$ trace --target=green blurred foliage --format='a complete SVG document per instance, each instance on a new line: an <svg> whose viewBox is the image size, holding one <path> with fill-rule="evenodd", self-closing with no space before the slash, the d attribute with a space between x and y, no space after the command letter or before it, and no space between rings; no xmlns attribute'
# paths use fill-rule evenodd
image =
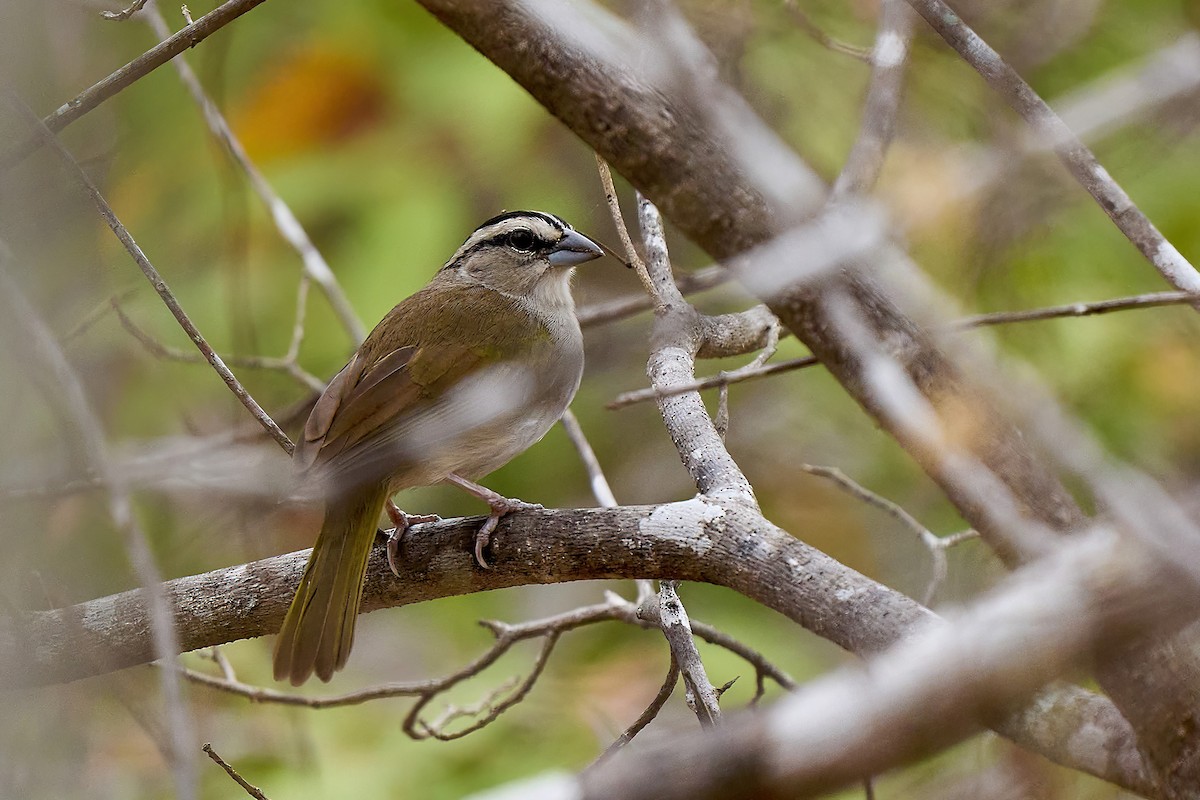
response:
<svg viewBox="0 0 1200 800"><path fill-rule="evenodd" d="M304 224L368 326L427 279L479 221L505 207L551 210L615 244L589 151L511 81L412 2L265 4L186 55L263 171ZM453 743L411 742L400 731L405 699L321 712L260 705L191 688L199 734L272 797L453 797L552 768L580 770L638 715L660 683L667 657L659 636L611 624L568 634L530 698L488 729ZM880 191L906 229L913 254L952 299L970 311L1024 308L1162 289L1161 280L1054 161L1039 157L1013 170L988 194L925 213L960 182L984 147L1010 144L1022 126L967 66L919 25L899 129ZM221 353L280 355L291 337L299 264L169 68L162 68L75 124L64 136L205 334ZM123 309L162 343L185 349L189 342L50 155L39 152L0 186L0 234L15 252L18 277L65 343L115 443L247 425L245 414L206 366L158 360L138 346L110 312L100 314L81 337L70 333L113 295L135 288ZM930 576L927 555L892 520L794 468L801 462L833 464L903 505L939 534L963 525L933 485L825 374L815 369L733 388L730 446L752 480L769 518L857 569L919 598ZM1030 363L1116 454L1189 488L1200 465L1196 312L1172 308L1002 328L993 333L1002 350ZM815 42L776 1L695 0L682 6L718 57L725 75L818 172L833 179L856 134L868 68ZM166 797L171 784L158 748L156 676L145 668L14 699L13 757L29 761L29 796ZM1177 2L1004 2L955 4L1051 100L1136 63L1189 30ZM476 619L529 619L595 601L605 586L579 585L492 593L376 613L364 619L351 666L323 692L443 674L473 658L489 641ZM7 602L30 608L85 599L134 585L123 544L91 493L0 500L8 559L0 571ZM575 406L621 502L651 504L693 493L651 404L610 413L602 405L620 390L642 386L649 323L646 315L587 331L589 369ZM0 46L11 81L41 114L152 44L145 25L105 23L83 3L25 4L1 4ZM1200 162L1193 95L1094 143L1100 159L1187 257L1200 257ZM308 545L296 532L273 528L264 504L145 492L137 508L165 575L183 575ZM847 660L831 646L745 599L708 586L685 586L690 613L735 634L802 680ZM80 478L78 465L14 360L1 347L0 407L14 422L2 476L7 487ZM559 430L488 480L498 491L551 505L591 505L586 476ZM1108 796L1109 790L991 743L973 742L885 782L890 794L920 797L949 772L1014 762L1062 796ZM300 362L315 376L333 375L354 347L322 296L313 290ZM866 48L873 39L876 9L870 0L797 0L810 19L829 34ZM979 544L957 548L940 601L965 600L989 581L996 568ZM638 291L633 275L606 262L583 269L576 292L582 306ZM282 375L238 369L249 389L269 410L285 409L306 392ZM740 708L752 697L753 671L721 650L703 649L715 683L741 676L725 703ZM430 487L400 498L408 510L478 514L478 504L452 490ZM243 680L269 684L269 641L249 641L225 648ZM530 663L528 648L512 654L453 700L469 704ZM695 727L677 695L653 730L662 735ZM740 309L749 301L727 287L696 299L704 310ZM202 763L204 797L234 796L226 775ZM702 267L704 255L675 236L677 269ZM25 136L18 122L0 116L5 143ZM779 358L805 353L788 339Z"/></svg>

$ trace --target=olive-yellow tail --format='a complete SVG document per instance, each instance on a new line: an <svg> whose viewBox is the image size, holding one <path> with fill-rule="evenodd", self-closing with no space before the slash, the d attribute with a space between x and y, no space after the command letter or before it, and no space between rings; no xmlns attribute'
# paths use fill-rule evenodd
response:
<svg viewBox="0 0 1200 800"><path fill-rule="evenodd" d="M363 590L365 572L379 517L388 496L386 484L376 483L346 493L330 501L326 507L322 526L306 568L277 638L274 654L274 676L276 680L289 679L293 685L300 685L315 672L322 681L328 681L335 671L343 667L350 653Z"/></svg>

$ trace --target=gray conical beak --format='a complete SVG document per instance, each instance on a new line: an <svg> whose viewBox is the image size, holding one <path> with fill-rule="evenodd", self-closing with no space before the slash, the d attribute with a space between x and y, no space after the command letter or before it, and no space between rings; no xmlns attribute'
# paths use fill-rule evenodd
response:
<svg viewBox="0 0 1200 800"><path fill-rule="evenodd" d="M553 266L560 267L574 266L600 257L604 254L603 250L595 243L588 238L573 230L569 230L558 242L548 256L548 260Z"/></svg>

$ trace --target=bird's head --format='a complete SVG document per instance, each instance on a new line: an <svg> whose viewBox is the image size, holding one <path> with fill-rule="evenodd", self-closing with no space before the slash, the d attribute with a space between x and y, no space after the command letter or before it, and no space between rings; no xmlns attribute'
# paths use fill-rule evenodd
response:
<svg viewBox="0 0 1200 800"><path fill-rule="evenodd" d="M573 308L570 292L570 280L576 265L601 257L604 251L594 242L576 231L560 217L538 211L514 211L498 215L482 223L466 240L442 269L443 276L480 284L506 295L531 301L548 308L564 307Z"/></svg>

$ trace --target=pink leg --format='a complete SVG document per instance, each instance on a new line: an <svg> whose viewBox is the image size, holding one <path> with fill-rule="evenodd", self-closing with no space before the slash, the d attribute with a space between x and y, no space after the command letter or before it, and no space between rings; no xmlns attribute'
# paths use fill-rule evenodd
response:
<svg viewBox="0 0 1200 800"><path fill-rule="evenodd" d="M396 576L400 576L397 564L399 546L411 525L440 521L440 517L434 514L418 515L410 515L402 510L389 498L385 507L388 515L395 526L388 534L387 547L387 555L389 567Z"/></svg>
<svg viewBox="0 0 1200 800"><path fill-rule="evenodd" d="M487 503L492 512L476 535L474 552L477 563L484 569L491 568L484 557L484 552L499 521L505 515L520 510L542 509L541 505L528 503L517 499L507 498L496 492L452 473L445 477L447 481L456 485Z"/></svg>

